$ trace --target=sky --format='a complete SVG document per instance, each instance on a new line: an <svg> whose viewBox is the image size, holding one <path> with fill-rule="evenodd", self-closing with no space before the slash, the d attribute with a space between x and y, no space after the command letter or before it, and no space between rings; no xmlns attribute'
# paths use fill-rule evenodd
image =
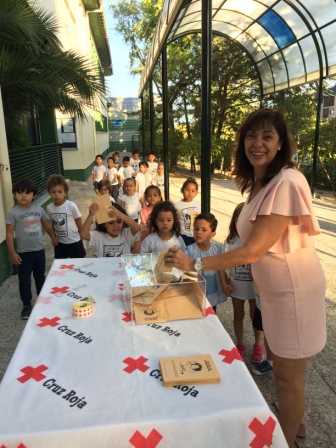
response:
<svg viewBox="0 0 336 448"><path fill-rule="evenodd" d="M140 76L134 77L129 75L129 47L124 44L121 35L113 30L114 22L112 12L106 5L114 3L114 0L105 0L104 2L105 16L108 34L111 56L112 57L113 75L105 78L112 97L138 97L138 89L140 80Z"/></svg>

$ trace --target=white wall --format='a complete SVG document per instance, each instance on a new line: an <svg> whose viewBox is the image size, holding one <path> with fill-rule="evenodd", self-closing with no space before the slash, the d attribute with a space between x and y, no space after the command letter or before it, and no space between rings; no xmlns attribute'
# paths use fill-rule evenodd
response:
<svg viewBox="0 0 336 448"><path fill-rule="evenodd" d="M2 100L1 91L0 87L0 196L1 200L0 209L0 244L4 241L6 237L5 226L5 217L8 210L12 207L14 203L12 195L12 183L9 165L8 149L7 144L5 127L4 120Z"/></svg>

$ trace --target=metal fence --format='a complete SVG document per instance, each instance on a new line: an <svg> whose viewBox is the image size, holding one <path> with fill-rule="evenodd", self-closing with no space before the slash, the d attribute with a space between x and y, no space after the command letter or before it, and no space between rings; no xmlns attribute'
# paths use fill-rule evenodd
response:
<svg viewBox="0 0 336 448"><path fill-rule="evenodd" d="M28 178L35 182L38 189L38 193L37 198L43 195L46 191L46 179L52 174L59 174L64 175L61 145L57 144L48 144L9 150L9 157L12 180L13 184L17 180L23 178Z"/></svg>

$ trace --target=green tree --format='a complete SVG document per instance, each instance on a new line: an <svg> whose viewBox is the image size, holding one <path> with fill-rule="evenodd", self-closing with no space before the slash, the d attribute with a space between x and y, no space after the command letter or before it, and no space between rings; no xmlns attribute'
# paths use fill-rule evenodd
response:
<svg viewBox="0 0 336 448"><path fill-rule="evenodd" d="M58 25L55 19L38 6L36 1L18 0L1 0L0 5L0 81L6 125L6 130L9 136L15 132L16 125L25 114L29 114L34 110L42 111L48 109L57 108L64 112L84 120L86 107L95 107L104 91L104 85L98 74L93 68L90 61L72 51L63 51L61 44L57 36Z"/></svg>

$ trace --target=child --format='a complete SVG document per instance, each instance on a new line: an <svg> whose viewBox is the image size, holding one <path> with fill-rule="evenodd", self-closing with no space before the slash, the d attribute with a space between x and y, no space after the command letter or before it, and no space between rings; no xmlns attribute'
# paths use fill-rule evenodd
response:
<svg viewBox="0 0 336 448"><path fill-rule="evenodd" d="M145 205L143 198L139 194L135 192L135 179L129 176L124 182L124 189L125 193L121 199L121 207L126 211L127 215L137 222L139 217L139 212Z"/></svg>
<svg viewBox="0 0 336 448"><path fill-rule="evenodd" d="M176 245L183 251L186 249L184 242L180 235L180 224L178 219L176 210L172 203L168 201L164 201L156 203L148 219L148 224L155 232L146 237L141 244L140 253L151 253L160 252Z"/></svg>
<svg viewBox="0 0 336 448"><path fill-rule="evenodd" d="M68 194L68 185L64 177L60 175L51 175L47 181L46 188L53 201L53 203L48 204L47 211L51 219L55 233L58 239L58 245L54 247L55 259L76 258L84 258L86 254L83 245L80 235L80 231L82 227L82 216L76 204L66 199L66 195Z"/></svg>
<svg viewBox="0 0 336 448"><path fill-rule="evenodd" d="M119 169L118 173L120 185L123 186L124 179L128 179L128 178L132 177L132 169L130 166L130 159L128 156L124 156L126 157L123 157L123 166Z"/></svg>
<svg viewBox="0 0 336 448"><path fill-rule="evenodd" d="M248 300L249 304L250 317L252 322L255 310L256 303L250 264L232 268L227 270L225 276L226 285L224 291L227 296L231 294L234 313L234 329L237 342L237 348L243 360L244 359L246 348L243 337L243 322L245 313L244 310L245 300ZM236 223L243 207L244 203L240 203L236 207L234 211L230 222L228 235L223 248L224 252L240 247L242 243L237 232ZM253 351L251 361L255 363L261 363L263 359L262 332L254 329L255 342L253 346Z"/></svg>
<svg viewBox="0 0 336 448"><path fill-rule="evenodd" d="M112 153L112 157L114 166L118 171L120 167L120 165L119 161L120 155L119 151L116 151Z"/></svg>
<svg viewBox="0 0 336 448"><path fill-rule="evenodd" d="M156 175L158 164L159 163L155 162L156 156L154 152L149 152L147 156L148 162L148 171L149 173L152 177Z"/></svg>
<svg viewBox="0 0 336 448"><path fill-rule="evenodd" d="M115 169L113 159L112 157L108 157L107 162L107 177L112 187L111 191L111 195L114 199L114 202L116 202L118 197L119 190L118 185L118 172L116 168Z"/></svg>
<svg viewBox="0 0 336 448"><path fill-rule="evenodd" d="M92 178L94 189L97 195L99 195L98 184L99 181L106 178L106 168L103 164L103 156L98 154L95 158L96 164L97 165L93 167L92 172Z"/></svg>
<svg viewBox="0 0 336 448"><path fill-rule="evenodd" d="M165 197L164 192L164 163L160 162L157 167L157 171L155 175L152 180L152 184L156 186L160 189L162 198L164 200Z"/></svg>
<svg viewBox="0 0 336 448"><path fill-rule="evenodd" d="M266 359L260 363L253 365L252 372L257 375L264 375L268 373L272 372L273 368L272 354L268 346L267 340L264 335L264 340L266 355ZM254 283L256 306L252 322L253 328L259 331L263 331L261 311L260 310L260 299L258 290L256 284Z"/></svg>
<svg viewBox="0 0 336 448"><path fill-rule="evenodd" d="M139 214L140 236L141 243L151 232L151 229L147 225L148 218L153 209L154 205L162 200L161 195L160 189L157 187L152 185L147 187L144 194L146 206L140 210Z"/></svg>
<svg viewBox="0 0 336 448"><path fill-rule="evenodd" d="M130 163L132 170L132 176L135 177L139 172L139 164L141 160L140 161L139 155L139 151L136 149L135 148L132 152L132 156L130 159Z"/></svg>
<svg viewBox="0 0 336 448"><path fill-rule="evenodd" d="M136 190L140 195L142 198L144 194L144 192L148 186L152 184L152 176L147 172L148 170L148 164L145 160L139 163L140 174L139 172L136 176Z"/></svg>
<svg viewBox="0 0 336 448"><path fill-rule="evenodd" d="M199 202L193 199L198 195L198 185L195 179L189 177L183 184L181 190L182 195L183 193L183 199L175 204L174 204L177 210L180 223L181 227L181 235L186 245L187 246L194 243L195 241L192 230L193 225L192 218L192 214L197 213L198 215L201 211L201 206Z"/></svg>
<svg viewBox="0 0 336 448"><path fill-rule="evenodd" d="M115 203L115 199L112 196L112 186L109 180L107 179L102 179L98 184L98 188L100 195L103 195L108 194L112 203Z"/></svg>
<svg viewBox="0 0 336 448"><path fill-rule="evenodd" d="M216 230L218 222L214 215L210 213L201 213L195 218L194 225L194 230L193 232L196 242L187 247L185 253L192 258L202 258L222 253L223 249L221 245L210 240L216 235ZM206 294L207 298L216 313L216 306L220 303L226 301L226 297L223 291L223 287L225 284L225 270L221 271L209 271L202 273L206 281Z"/></svg>
<svg viewBox="0 0 336 448"><path fill-rule="evenodd" d="M45 280L45 267L46 261L43 241L42 226L49 235L55 247L58 243L57 238L45 212L40 206L34 204L33 201L37 194L37 188L33 181L29 179L22 179L15 182L12 189L13 196L17 203L7 214L6 219L6 241L11 261L14 265L18 265L19 292L23 307L21 314L21 319L26 320L29 318L32 309L31 276L32 272L34 277L37 295L39 295ZM15 250L14 241L14 231L17 247Z"/></svg>
<svg viewBox="0 0 336 448"><path fill-rule="evenodd" d="M96 204L91 204L89 208L89 214L83 225L81 235L83 239L90 242L88 247L94 247L97 252L97 257L119 257L124 254L130 254L132 245L140 239L138 224L128 216L124 210L117 204L111 207L109 214L111 221L103 224L96 224L96 229L93 231L89 231L93 222L95 213L99 210L99 206Z"/></svg>

